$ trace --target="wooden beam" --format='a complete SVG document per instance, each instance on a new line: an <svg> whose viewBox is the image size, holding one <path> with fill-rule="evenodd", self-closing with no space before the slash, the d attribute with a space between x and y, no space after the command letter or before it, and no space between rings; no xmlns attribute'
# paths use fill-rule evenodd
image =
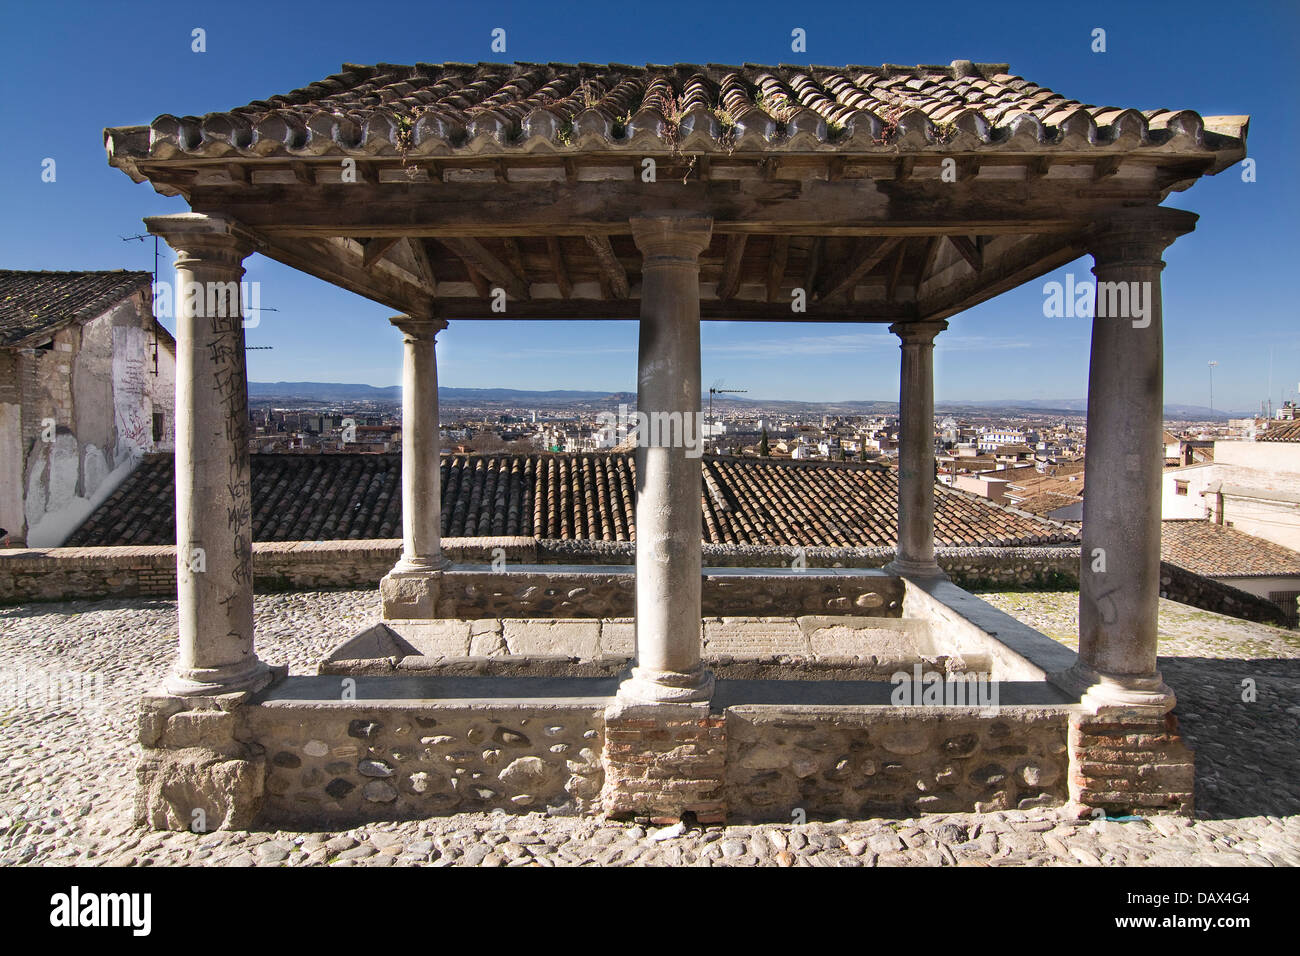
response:
<svg viewBox="0 0 1300 956"><path fill-rule="evenodd" d="M940 194L932 181L884 184L873 180L845 179L835 182L691 180L686 184L660 176L660 182L620 181L525 183L465 183L385 182L377 186L360 183L305 186L265 182L235 191L227 185L195 186L187 191L194 211L228 216L250 230L265 235L371 236L398 235L470 237L627 234L629 218L654 208L688 208L713 218L715 234L743 233L853 236L962 234L969 235L1037 234L1076 231L1135 201L1133 195L1099 197L1080 195L1080 181L1041 180L1031 191L975 180L967 184L945 184ZM1162 196L1153 188L1149 199L1154 205Z"/></svg>
<svg viewBox="0 0 1300 956"><path fill-rule="evenodd" d="M917 316L914 305L909 302L891 303L880 300L858 303L839 301L811 305L805 314L792 313L788 304L738 300L723 302L710 298L700 301L701 318L709 321L852 323L883 323L914 320ZM438 313L465 320L637 320L640 315L640 301L636 298L554 299L534 298L525 302L514 303L506 313L493 312L487 296L479 298L461 297L441 297L434 303Z"/></svg>
<svg viewBox="0 0 1300 956"><path fill-rule="evenodd" d="M491 288L486 277L480 272L469 262L465 260L461 260L467 272L469 280L475 288L476 292L480 299L485 300L489 298L491 293Z"/></svg>
<svg viewBox="0 0 1300 956"><path fill-rule="evenodd" d="M508 295L517 300L526 300L531 297L529 287L525 278L515 273L488 250L477 239L461 237L443 237L438 240L466 263L491 282L505 290Z"/></svg>
<svg viewBox="0 0 1300 956"><path fill-rule="evenodd" d="M502 240L505 252L506 262L513 272L527 281L528 276L518 239L511 237L507 237Z"/></svg>
<svg viewBox="0 0 1300 956"><path fill-rule="evenodd" d="M944 238L943 236L934 236L928 242L923 257L922 262L914 283L914 287L918 295L922 284L932 271Z"/></svg>
<svg viewBox="0 0 1300 956"><path fill-rule="evenodd" d="M789 240L788 236L775 236L772 240L771 251L769 255L766 286L767 292L767 301L771 303L776 302L779 296L788 258Z"/></svg>
<svg viewBox="0 0 1300 956"><path fill-rule="evenodd" d="M547 236L546 243L549 257L556 282L562 297L567 299L572 296L572 285L564 259L559 239L554 236Z"/></svg>
<svg viewBox="0 0 1300 956"><path fill-rule="evenodd" d="M819 271L821 267L825 244L825 237L817 236L813 238L803 276L802 286L806 297L813 295L811 290L815 289Z"/></svg>
<svg viewBox="0 0 1300 956"><path fill-rule="evenodd" d="M436 295L437 283L431 260L426 247L424 241L416 237L408 237L405 241L407 249L420 277L428 287L430 296Z"/></svg>
<svg viewBox="0 0 1300 956"><path fill-rule="evenodd" d="M736 294L740 284L740 269L748 236L741 234L734 234L727 237L727 246L720 280L717 289L717 294L719 301L726 302Z"/></svg>
<svg viewBox="0 0 1300 956"><path fill-rule="evenodd" d="M377 237L364 241L363 246L363 255L362 266L366 269L371 269L400 241L401 237Z"/></svg>
<svg viewBox="0 0 1300 956"><path fill-rule="evenodd" d="M967 236L952 235L947 238L962 257L970 266L973 271L977 273L981 271L983 263L982 249Z"/></svg>
<svg viewBox="0 0 1300 956"><path fill-rule="evenodd" d="M258 242L256 251L276 261L404 313L428 309L428 291L398 279L385 271L369 271L354 256L346 257L341 249L324 240L308 239L284 240L264 240Z"/></svg>
<svg viewBox="0 0 1300 956"><path fill-rule="evenodd" d="M1087 252L1086 240L1078 236L1048 235L1022 241L987 264L987 268L979 273L967 273L961 279L947 283L934 294L919 297L916 305L919 316L925 320L947 318L1010 289L1038 278Z"/></svg>
<svg viewBox="0 0 1300 956"><path fill-rule="evenodd" d="M629 294L629 283L626 271L613 252L608 235L587 235L585 239L595 255L600 272L609 286L613 299L626 299Z"/></svg>
<svg viewBox="0 0 1300 956"><path fill-rule="evenodd" d="M902 241L902 237L887 237L876 241L867 239L861 240L856 244L848 262L835 273L829 276L816 295L815 300L829 299L842 294L848 294L867 273L892 252L897 245Z"/></svg>
<svg viewBox="0 0 1300 956"><path fill-rule="evenodd" d="M886 300L891 302L895 301L895 294L901 274L908 242L904 240L899 243L892 267L887 280L886 293Z"/></svg>
<svg viewBox="0 0 1300 956"><path fill-rule="evenodd" d="M298 160L290 161L289 166L297 182L304 185L315 185L315 178L312 170L309 164L304 161Z"/></svg>

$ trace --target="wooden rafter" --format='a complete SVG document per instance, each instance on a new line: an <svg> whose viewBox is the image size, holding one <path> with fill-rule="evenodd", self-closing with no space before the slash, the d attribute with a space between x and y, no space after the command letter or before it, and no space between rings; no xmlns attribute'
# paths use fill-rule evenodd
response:
<svg viewBox="0 0 1300 956"><path fill-rule="evenodd" d="M766 285L766 301L772 303L778 300L787 263L789 247L789 238L785 236L774 236L768 262Z"/></svg>
<svg viewBox="0 0 1300 956"><path fill-rule="evenodd" d="M975 273L979 273L983 266L982 246L967 236L952 235L948 237L954 247Z"/></svg>
<svg viewBox="0 0 1300 956"><path fill-rule="evenodd" d="M516 300L526 300L530 298L529 286L525 278L512 270L488 250L477 239L457 237L443 237L438 240L469 266L492 283L504 289L506 293Z"/></svg>
<svg viewBox="0 0 1300 956"><path fill-rule="evenodd" d="M547 236L546 241L547 249L556 283L562 297L567 299L572 296L573 288L564 259L559 239L553 236Z"/></svg>
<svg viewBox="0 0 1300 956"><path fill-rule="evenodd" d="M902 241L901 237L887 237L880 240L862 239L857 242L848 262L839 270L828 277L824 284L820 287L815 298L819 300L826 299L850 292L866 274L894 250L897 245Z"/></svg>
<svg viewBox="0 0 1300 956"><path fill-rule="evenodd" d="M428 286L431 296L436 294L437 283L431 260L424 242L420 239L415 237L408 237L405 241L407 250L420 278Z"/></svg>
<svg viewBox="0 0 1300 956"><path fill-rule="evenodd" d="M727 244L721 276L717 289L717 297L719 301L725 302L732 298L738 290L740 283L740 269L748 237L743 234L732 234L727 237Z"/></svg>
<svg viewBox="0 0 1300 956"><path fill-rule="evenodd" d="M372 269L397 243L401 241L400 237L377 237L366 240L363 244L363 257L362 264L365 269Z"/></svg>
<svg viewBox="0 0 1300 956"><path fill-rule="evenodd" d="M812 239L803 276L802 287L809 296L815 287L824 254L825 242L825 237L817 236Z"/></svg>
<svg viewBox="0 0 1300 956"><path fill-rule="evenodd" d="M901 276L908 243L905 240L899 243L894 258L887 281L886 292L886 299L891 302L895 300L895 293Z"/></svg>
<svg viewBox="0 0 1300 956"><path fill-rule="evenodd" d="M595 256L603 279L607 283L613 298L624 299L628 297L630 289L626 271L615 255L608 236L587 234L585 238Z"/></svg>

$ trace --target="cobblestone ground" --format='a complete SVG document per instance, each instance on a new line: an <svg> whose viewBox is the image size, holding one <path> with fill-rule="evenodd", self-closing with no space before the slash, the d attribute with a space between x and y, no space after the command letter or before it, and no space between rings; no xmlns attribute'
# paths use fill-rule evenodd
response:
<svg viewBox="0 0 1300 956"><path fill-rule="evenodd" d="M1178 711L1198 762L1197 821L1158 817L1125 823L1072 821L1051 810L935 815L911 819L658 830L581 818L543 815L469 814L410 823L371 825L344 832L164 833L135 829L130 822L136 756L132 724L137 695L160 679L174 654L175 604L167 601L137 599L0 607L0 659L8 671L99 674L103 702L95 708L61 709L0 701L0 865L434 865L539 866L636 864L826 866L957 865L1300 865L1300 639L1296 634L1161 601L1161 668L1180 696ZM309 673L315 660L377 614L376 593L371 590L258 596L259 651L271 662L289 662L294 673ZM1076 594L984 594L986 600L1069 644ZM1243 682L1253 682L1257 699L1244 701Z"/></svg>

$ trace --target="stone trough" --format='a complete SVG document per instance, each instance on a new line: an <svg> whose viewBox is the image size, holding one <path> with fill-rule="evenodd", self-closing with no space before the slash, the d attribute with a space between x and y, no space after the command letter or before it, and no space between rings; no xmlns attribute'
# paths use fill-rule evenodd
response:
<svg viewBox="0 0 1300 956"><path fill-rule="evenodd" d="M146 699L142 723L141 820L155 826L190 827L196 809L211 826L331 827L476 810L537 811L649 818L745 821L991 810L1063 804L1071 799L1070 780L1082 774L1087 745L1101 747L1109 738L1086 735L1088 714L1067 682L1076 654L943 579L915 582L876 570L771 571L708 569L704 581L724 581L730 588L705 587L705 609L735 611L732 595L765 588L798 596L796 606L816 612L849 593L852 613L706 617L700 625L703 659L716 680L708 702L638 705L617 697L635 654L632 618L514 616L380 621L327 655L316 676L284 677L262 692L201 699L159 696ZM1168 765L1136 799L1155 809L1180 808L1190 788L1190 756L1173 737L1152 762ZM479 601L501 614L538 612L518 585L531 568L509 583L467 566L448 572L449 588L478 587ZM575 573L608 580L599 605L613 610L631 569L585 568ZM548 587L566 596L581 585L550 568ZM862 593L893 598L857 603Z"/></svg>

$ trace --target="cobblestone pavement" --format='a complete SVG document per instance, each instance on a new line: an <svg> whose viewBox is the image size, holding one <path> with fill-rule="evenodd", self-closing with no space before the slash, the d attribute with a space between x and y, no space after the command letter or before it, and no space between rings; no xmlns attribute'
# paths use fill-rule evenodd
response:
<svg viewBox="0 0 1300 956"><path fill-rule="evenodd" d="M1182 728L1197 753L1197 821L1158 817L1130 822L1074 822L1051 810L935 815L909 820L843 821L780 825L653 829L565 816L476 814L323 833L272 832L192 834L138 830L130 824L135 755L133 719L137 695L162 677L174 654L175 603L134 599L0 607L0 659L10 681L15 671L94 674L102 694L98 706L75 708L0 702L0 865L137 864L389 866L403 864L514 866L663 864L817 866L1198 864L1279 866L1300 864L1300 639L1296 634L1161 601L1161 649L1163 674L1179 694ZM369 591L258 595L259 652L267 659L307 674L320 656L377 615L377 594ZM1063 593L984 594L985 599L1061 640L1068 636L1078 595Z"/></svg>

